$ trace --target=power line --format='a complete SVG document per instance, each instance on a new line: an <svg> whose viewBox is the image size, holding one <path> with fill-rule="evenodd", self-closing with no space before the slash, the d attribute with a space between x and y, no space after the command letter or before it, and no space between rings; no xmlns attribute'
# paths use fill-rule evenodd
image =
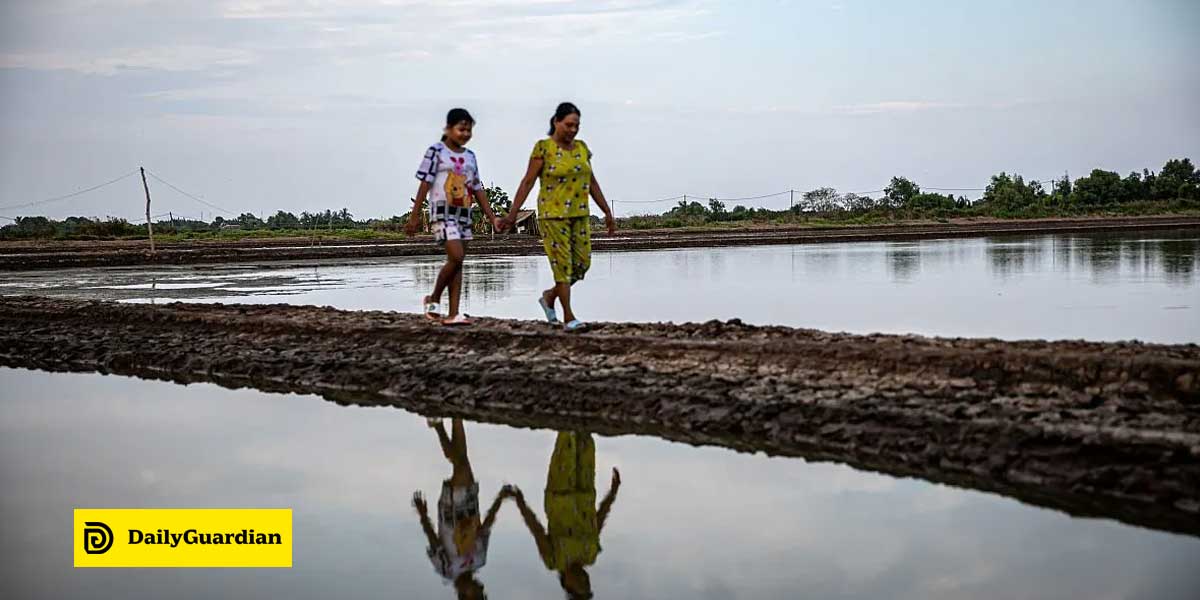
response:
<svg viewBox="0 0 1200 600"><path fill-rule="evenodd" d="M46 199L21 204L5 206L0 207L0 211L14 208L23 208L67 199L87 193L107 186L118 182L137 173L137 170L133 170L112 180L64 195Z"/></svg>
<svg viewBox="0 0 1200 600"><path fill-rule="evenodd" d="M221 212L231 215L235 215L234 212L227 210L200 198L183 190L158 176L154 173L147 170L147 172L152 178L179 193L191 199Z"/></svg>

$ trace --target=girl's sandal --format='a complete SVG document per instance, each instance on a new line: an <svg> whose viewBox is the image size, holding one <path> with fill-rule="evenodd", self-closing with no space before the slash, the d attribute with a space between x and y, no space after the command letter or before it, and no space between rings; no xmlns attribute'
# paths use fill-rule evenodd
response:
<svg viewBox="0 0 1200 600"><path fill-rule="evenodd" d="M552 306L548 306L545 301L544 296L539 296L538 303L544 312L546 319L549 324L556 325L560 323Z"/></svg>
<svg viewBox="0 0 1200 600"><path fill-rule="evenodd" d="M442 325L447 326L467 326L473 324L473 321L469 318L462 314L458 314L456 315L442 320Z"/></svg>
<svg viewBox="0 0 1200 600"><path fill-rule="evenodd" d="M587 330L588 324L578 319L575 319L565 324L563 330L568 333L581 332Z"/></svg>
<svg viewBox="0 0 1200 600"><path fill-rule="evenodd" d="M432 321L437 321L441 319L440 306L438 303L432 302L431 296L425 296L423 300L424 308L424 315L427 320Z"/></svg>

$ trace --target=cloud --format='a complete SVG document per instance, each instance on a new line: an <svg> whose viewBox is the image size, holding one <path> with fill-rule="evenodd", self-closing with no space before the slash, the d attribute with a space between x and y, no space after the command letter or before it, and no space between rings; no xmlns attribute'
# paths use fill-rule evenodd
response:
<svg viewBox="0 0 1200 600"><path fill-rule="evenodd" d="M0 55L0 68L12 68L42 70L62 70L79 72L84 74L113 75L130 70L151 70L173 72L186 72L245 67L256 63L258 58L254 53L244 49L203 46L171 46L166 47L127 49L117 50L101 57L93 57L81 52L14 53Z"/></svg>
<svg viewBox="0 0 1200 600"><path fill-rule="evenodd" d="M834 113L864 115L868 114L905 113L944 109L967 108L966 104L944 102L924 101L885 101L872 103L844 105L834 107Z"/></svg>

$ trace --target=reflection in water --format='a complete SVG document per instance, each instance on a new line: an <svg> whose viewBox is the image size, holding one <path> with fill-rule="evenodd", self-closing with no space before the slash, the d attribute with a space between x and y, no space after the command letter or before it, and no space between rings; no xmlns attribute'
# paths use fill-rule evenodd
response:
<svg viewBox="0 0 1200 600"><path fill-rule="evenodd" d="M546 568L557 573L560 586L570 599L592 598L592 587L587 568L594 565L601 550L600 536L616 498L621 482L619 472L614 466L609 490L597 508L595 478L595 444L592 434L574 431L558 433L548 469L544 494L545 528L537 515L529 506L521 488L504 485L481 521L479 506L479 488L469 461L462 419L453 418L451 434L447 435L441 419L429 419L429 426L436 431L443 454L452 464L452 476L443 482L438 502L438 522L436 531L429 517L427 503L419 490L413 494L413 503L428 543L427 553L437 573L453 585L460 600L487 598L476 572L486 564L489 539L499 511L505 499L513 498Z"/></svg>
<svg viewBox="0 0 1200 600"><path fill-rule="evenodd" d="M595 478L595 444L591 433L573 432L559 432L549 466L544 494L544 507L548 527L544 528L518 488L515 493L516 502L529 532L533 537L543 564L549 569L557 572L561 587L571 599L592 598L591 582L586 568L594 565L600 551L600 536L621 484L619 471L614 467L609 491L597 509Z"/></svg>
<svg viewBox="0 0 1200 600"><path fill-rule="evenodd" d="M1070 236L1039 236L991 238L986 247L992 274L1001 281L1041 273L1081 274L1098 284L1126 283L1131 281L1144 282L1160 277L1172 285L1190 286L1200 258L1200 240L1193 232L1162 232L1148 238L1132 238L1111 234L1097 234Z"/></svg>
<svg viewBox="0 0 1200 600"><path fill-rule="evenodd" d="M486 564L489 539L501 503L511 492L507 487L496 497L481 523L479 505L479 487L469 461L463 421L456 417L452 422L452 433L447 435L443 422L439 419L428 420L429 426L436 431L443 455L452 464L452 474L442 484L437 506L438 522L436 532L430 521L427 504L420 490L413 494L413 506L417 510L422 528L429 544L427 553L436 571L448 582L452 582L460 599L478 599L486 597L483 585L476 577L476 572Z"/></svg>
<svg viewBox="0 0 1200 600"><path fill-rule="evenodd" d="M919 244L896 244L888 248L886 259L889 272L893 282L911 282L921 269L921 249Z"/></svg>
<svg viewBox="0 0 1200 600"><path fill-rule="evenodd" d="M1200 341L1200 315L1195 298L1200 297L1200 228L1146 232L1008 236L896 242L857 242L601 253L609 269L593 269L579 292L579 305L593 321L679 322L737 318L752 324L783 325L860 333L913 333L944 336L1147 341L1172 343ZM311 304L353 310L418 310L442 263L440 257L407 257L347 262L334 261L253 265L165 266L8 273L0 281L0 294L34 294L130 301L200 301ZM543 256L471 256L464 273L463 309L467 314L520 319L541 318L535 295L553 279Z"/></svg>

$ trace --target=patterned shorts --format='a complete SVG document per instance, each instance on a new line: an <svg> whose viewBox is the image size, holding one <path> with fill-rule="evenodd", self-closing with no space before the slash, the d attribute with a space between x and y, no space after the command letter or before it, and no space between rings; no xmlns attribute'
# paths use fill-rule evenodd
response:
<svg viewBox="0 0 1200 600"><path fill-rule="evenodd" d="M447 220L440 220L434 221L431 225L435 240L440 246L445 244L449 240L469 241L473 239L472 225L468 222L464 223L456 219L451 219Z"/></svg>
<svg viewBox="0 0 1200 600"><path fill-rule="evenodd" d="M590 231L590 217L573 217L558 219L542 219L539 224L543 237L543 245L550 262L555 282L572 284L582 279L590 266L591 254Z"/></svg>

